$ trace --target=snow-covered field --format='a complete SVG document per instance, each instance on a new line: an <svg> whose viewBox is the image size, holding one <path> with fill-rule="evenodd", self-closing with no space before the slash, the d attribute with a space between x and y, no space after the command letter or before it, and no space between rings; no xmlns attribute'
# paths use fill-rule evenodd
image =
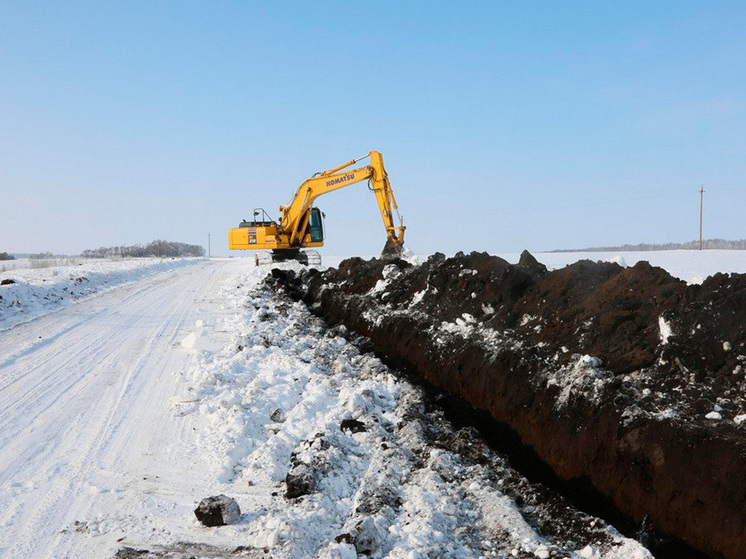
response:
<svg viewBox="0 0 746 559"><path fill-rule="evenodd" d="M559 268L582 259L589 259L593 261L607 261L616 262L624 266L632 266L641 261L648 261L651 265L663 268L673 276L692 284L699 284L707 277L719 272L726 273L746 273L746 251L740 250L673 250L669 251L603 252L565 253L538 253L534 255L540 262L551 268ZM512 262L518 262L518 255L513 256L512 260L503 254L502 256Z"/></svg>
<svg viewBox="0 0 746 559"><path fill-rule="evenodd" d="M152 267L120 262L100 263L100 270L81 267L5 272L19 283L0 287L0 471L0 558L111 557L122 547L154 550L185 549L185 556L205 557L243 545L246 556L271 557L356 557L351 541L368 542L377 557L567 557L639 559L650 556L638 544L604 528L605 546L590 539L571 552L534 531L485 465L466 463L447 449L435 448L423 455L424 435L416 418L422 407L418 391L394 375L372 355L362 354L336 330L328 330L300 305L283 302L257 287L268 270L255 268L251 259L165 261ZM671 253L635 253L691 282L717 271L746 271L746 252L719 251L707 260L701 253L678 251ZM236 499L243 512L237 525L206 529L191 513L201 498L222 493ZM311 484L308 494L296 500L285 497L287 473ZM539 260L555 268L588 255L540 254ZM628 266L634 264L636 256L621 254ZM76 291L85 283L96 289ZM604 252L601 261L617 256Z"/></svg>

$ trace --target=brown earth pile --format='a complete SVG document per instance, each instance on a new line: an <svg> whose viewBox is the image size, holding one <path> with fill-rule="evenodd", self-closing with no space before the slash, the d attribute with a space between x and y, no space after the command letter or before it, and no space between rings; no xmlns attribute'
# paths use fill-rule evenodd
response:
<svg viewBox="0 0 746 559"><path fill-rule="evenodd" d="M299 275L274 269L272 283L295 299L303 299L318 315L370 338L385 356L405 363L437 388L461 395L470 405L513 429L561 479L587 479L622 511L639 522L647 515L658 530L672 535L713 557L746 558L746 388L746 275L715 275L700 285L689 285L644 262L627 269L612 263L583 261L550 273L526 251L517 266L481 252L447 258L437 253L418 267L401 260L390 261L350 259L322 273L312 270Z"/></svg>

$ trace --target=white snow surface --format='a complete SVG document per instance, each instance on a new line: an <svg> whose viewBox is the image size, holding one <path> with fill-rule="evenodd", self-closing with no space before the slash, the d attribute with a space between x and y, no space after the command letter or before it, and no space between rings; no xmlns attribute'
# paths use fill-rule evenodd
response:
<svg viewBox="0 0 746 559"><path fill-rule="evenodd" d="M375 357L363 353L310 315L302 304L289 304L255 288L268 270L255 268L249 259L197 260L167 273L151 274L138 268L122 274L140 278L68 306L66 300L40 309L62 309L0 330L0 558L111 557L123 546L154 548L192 541L234 550L237 545L269 550L275 558L355 557L354 548L335 536L364 531L375 543L374 558L483 557L482 542L500 537L502 551L547 558L554 546L535 532L482 466L465 468L451 452L435 448L422 464L414 465L423 435L404 417L419 404L418 391L396 377ZM200 499L220 493L236 499L243 513L235 525L206 529L192 514ZM569 556L614 559L651 557L644 547L609 530L617 543L608 550L589 546ZM317 471L317 490L299 499L284 498L284 481L291 467ZM355 433L339 428L344 419L361 421L367 430Z"/></svg>
<svg viewBox="0 0 746 559"><path fill-rule="evenodd" d="M0 273L0 281L10 280L16 283L0 285L0 329L22 320L41 315L71 304L81 299L122 284L138 280L148 275L172 270L201 261L197 258L163 259L151 258L113 260L83 259L64 265L51 265L47 267L32 268L33 261L22 261L26 264L9 261L5 263L12 268Z"/></svg>
<svg viewBox="0 0 746 559"><path fill-rule="evenodd" d="M668 339L673 333L671 325L663 316L659 316L659 335L661 340L661 344L668 344Z"/></svg>

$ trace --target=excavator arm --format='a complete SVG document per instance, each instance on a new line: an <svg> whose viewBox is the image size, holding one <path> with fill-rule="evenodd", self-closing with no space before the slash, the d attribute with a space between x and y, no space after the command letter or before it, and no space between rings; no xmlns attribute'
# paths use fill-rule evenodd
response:
<svg viewBox="0 0 746 559"><path fill-rule="evenodd" d="M401 218L398 213L398 208L391 185L384 167L382 155L378 152L372 151L370 153L373 176L371 180L371 188L375 195L387 235L387 240L382 255L400 255L403 248L405 227ZM392 212L396 212L399 219L399 226L396 225Z"/></svg>
<svg viewBox="0 0 746 559"><path fill-rule="evenodd" d="M371 189L375 195L387 235L386 252L400 252L404 241L405 226L401 223L397 226L394 221L393 212L398 212L398 208L383 162L382 154L372 150L368 155L348 162L333 169L319 173L308 179L299 187L290 203L280 207L281 214L280 227L288 233L290 246L297 247L302 243L303 237L314 201L320 196L365 180L369 180ZM370 165L344 171L366 157L370 157Z"/></svg>

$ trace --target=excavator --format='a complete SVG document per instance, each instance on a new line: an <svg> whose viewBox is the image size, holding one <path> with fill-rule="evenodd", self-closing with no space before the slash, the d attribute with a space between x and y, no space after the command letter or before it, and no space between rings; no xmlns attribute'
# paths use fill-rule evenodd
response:
<svg viewBox="0 0 746 559"><path fill-rule="evenodd" d="M272 220L263 208L254 209L252 221L242 221L237 228L230 228L228 238L229 250L239 250L246 249L272 251L255 253L256 266L291 260L310 266L321 265L321 257L316 250L301 250L323 246L324 236L323 212L313 205L316 199L325 194L367 180L369 189L375 195L386 232L387 238L381 257L394 257L402 255L405 228L397 206L388 176L385 170L381 153L371 150L367 155L352 160L330 170L317 173L302 183L289 203L279 208L281 215L278 221ZM369 164L358 168L348 169L364 159L370 158ZM395 223L392 211L397 214L399 225Z"/></svg>

